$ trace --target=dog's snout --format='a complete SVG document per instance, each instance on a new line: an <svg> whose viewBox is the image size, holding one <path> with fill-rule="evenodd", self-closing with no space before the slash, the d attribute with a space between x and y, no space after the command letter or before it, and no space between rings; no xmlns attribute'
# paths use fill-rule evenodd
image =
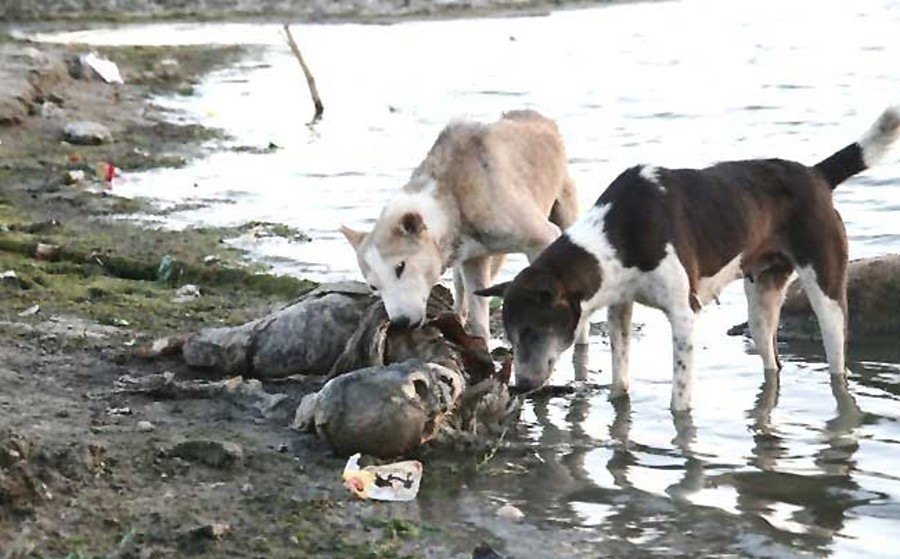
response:
<svg viewBox="0 0 900 559"><path fill-rule="evenodd" d="M409 317L405 316L399 316L401 317L392 318L390 321L391 326L403 329L411 327L411 321Z"/></svg>

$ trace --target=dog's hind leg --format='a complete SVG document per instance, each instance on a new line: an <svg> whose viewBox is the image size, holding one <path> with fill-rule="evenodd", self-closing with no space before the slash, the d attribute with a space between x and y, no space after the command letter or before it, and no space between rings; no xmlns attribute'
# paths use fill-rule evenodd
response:
<svg viewBox="0 0 900 559"><path fill-rule="evenodd" d="M831 374L846 375L845 356L846 330L848 317L846 292L848 255L848 245L843 224L837 212L831 207L826 210L815 212L823 218L799 222L793 230L795 268L800 282L819 323L823 343Z"/></svg>
<svg viewBox="0 0 900 559"><path fill-rule="evenodd" d="M466 304L469 310L468 322L469 330L472 335L482 337L486 340L490 338L489 316L489 298L476 295L475 292L489 286L491 282L491 256L483 256L467 260L462 263L462 279L464 283L467 302Z"/></svg>
<svg viewBox="0 0 900 559"><path fill-rule="evenodd" d="M612 355L612 385L610 391L610 399L618 398L626 395L628 391L628 380L629 352L633 303L628 302L617 305L613 305L608 308L608 318L610 342Z"/></svg>
<svg viewBox="0 0 900 559"><path fill-rule="evenodd" d="M777 371L781 369L781 365L777 350L777 329L782 305L786 288L791 271L789 267L778 266L755 273L751 271L744 277L744 287L748 303L748 323L755 347L763 362L765 371Z"/></svg>
<svg viewBox="0 0 900 559"><path fill-rule="evenodd" d="M829 270L821 274L827 278L824 282L811 265L798 268L798 277L819 323L824 347L831 374L845 375L845 339L847 315L847 310L845 286L846 280L846 262L840 270Z"/></svg>

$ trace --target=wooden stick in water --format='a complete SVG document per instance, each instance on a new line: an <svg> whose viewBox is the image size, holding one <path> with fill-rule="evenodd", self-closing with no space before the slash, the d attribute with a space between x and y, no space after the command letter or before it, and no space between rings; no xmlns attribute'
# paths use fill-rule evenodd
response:
<svg viewBox="0 0 900 559"><path fill-rule="evenodd" d="M307 81L312 99L315 107L315 114L310 124L317 122L321 118L324 111L324 107L318 92L314 78L309 68L305 62L290 30L289 26L286 22L283 26L288 44L301 67Z"/></svg>

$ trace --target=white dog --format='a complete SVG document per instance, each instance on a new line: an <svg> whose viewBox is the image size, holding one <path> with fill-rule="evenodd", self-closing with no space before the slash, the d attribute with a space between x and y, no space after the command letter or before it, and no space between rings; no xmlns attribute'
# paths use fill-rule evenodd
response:
<svg viewBox="0 0 900 559"><path fill-rule="evenodd" d="M446 269L453 266L457 308L473 335L489 338L488 302L473 292L489 286L506 253L524 252L531 260L575 221L579 210L573 181L569 177L563 140L555 123L532 110L505 112L499 121L490 124L462 121L448 123L402 190L385 207L371 232L365 233L341 226L341 230L355 250L363 277L382 297L391 322L397 326L419 325L424 321L428 294Z"/></svg>

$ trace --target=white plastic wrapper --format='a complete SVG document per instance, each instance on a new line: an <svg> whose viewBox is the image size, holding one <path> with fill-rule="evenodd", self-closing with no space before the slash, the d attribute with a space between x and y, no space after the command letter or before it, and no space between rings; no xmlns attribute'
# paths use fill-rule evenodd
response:
<svg viewBox="0 0 900 559"><path fill-rule="evenodd" d="M416 460L403 461L385 465L360 468L358 462L362 454L356 453L349 458L342 475L344 486L357 496L366 499L386 501L410 501L415 499L419 489L423 468L422 463Z"/></svg>

